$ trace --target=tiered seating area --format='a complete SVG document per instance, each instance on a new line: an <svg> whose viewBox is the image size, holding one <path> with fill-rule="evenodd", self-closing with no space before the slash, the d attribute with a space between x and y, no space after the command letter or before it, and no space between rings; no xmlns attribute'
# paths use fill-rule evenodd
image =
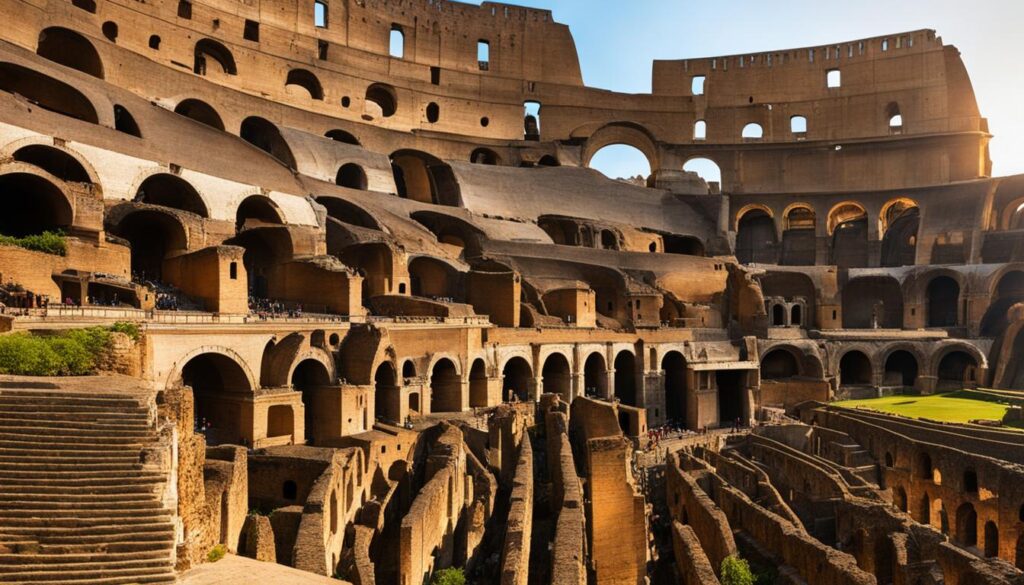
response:
<svg viewBox="0 0 1024 585"><path fill-rule="evenodd" d="M110 583L173 583L175 537L170 512L163 504L159 492L167 474L145 463L143 451L157 440L155 426L148 407L141 398L127 394L95 394L49 390L0 389L0 583Z"/></svg>

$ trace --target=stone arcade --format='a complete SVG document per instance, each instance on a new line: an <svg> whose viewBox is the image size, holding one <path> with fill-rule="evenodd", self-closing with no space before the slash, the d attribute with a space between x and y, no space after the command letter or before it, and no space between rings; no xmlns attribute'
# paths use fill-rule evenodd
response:
<svg viewBox="0 0 1024 585"><path fill-rule="evenodd" d="M156 0L0 0L0 235L21 237L61 231L64 255L0 244L0 333L12 336L134 321L139 339L118 335L96 376L73 378L0 377L0 583L166 583L218 573L211 550L257 559L268 581L318 583L317 574L361 585L422 585L441 568L461 567L472 583L512 585L718 584L722 560L735 554L777 573L776 584L1024 584L1024 447L1017 431L910 419L829 405L832 400L982 387L1002 400L1024 399L1024 178L991 176L988 129L958 51L928 29L769 53L654 62L651 95L618 94L584 86L572 35L549 11L488 2L478 6L443 0ZM625 144L641 150L653 171L643 181L607 179L588 165L602 147ZM683 438L646 454L652 428L686 428ZM722 180L709 183L683 167L699 158L716 164ZM250 566L233 556L222 567Z"/></svg>

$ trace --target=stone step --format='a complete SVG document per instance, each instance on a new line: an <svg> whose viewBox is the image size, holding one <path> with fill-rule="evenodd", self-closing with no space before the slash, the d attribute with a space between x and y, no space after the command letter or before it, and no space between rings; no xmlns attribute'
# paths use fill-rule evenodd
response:
<svg viewBox="0 0 1024 585"><path fill-rule="evenodd" d="M35 528L60 530L67 529L85 529L94 527L101 528L112 526L116 526L130 529L137 525L155 525L163 523L170 527L171 515L167 512L140 511L134 512L130 510L121 513L109 513L92 515L85 511L81 511L77 514L58 514L52 511L44 517L28 515L20 515L13 511L0 511L0 524L5 526L4 530L10 532Z"/></svg>
<svg viewBox="0 0 1024 585"><path fill-rule="evenodd" d="M80 407L99 407L113 409L136 408L146 408L144 400L120 395L73 394L69 393L19 391L13 392L5 389L0 391L0 405L17 404L58 405L72 405Z"/></svg>
<svg viewBox="0 0 1024 585"><path fill-rule="evenodd" d="M78 434L62 436L57 434L47 434L29 433L27 428L24 432L13 432L8 428L0 428L0 444L20 445L25 444L57 448L67 445L69 449L78 446L84 446L98 448L112 447L117 448L136 446L141 447L150 440L143 441L133 437L109 436L86 437Z"/></svg>
<svg viewBox="0 0 1024 585"><path fill-rule="evenodd" d="M158 502L156 491L152 489L131 493L117 492L113 491L105 493L84 493L74 490L67 490L66 492L46 493L9 489L0 491L0 509L7 507L15 507L20 504L32 503L37 505L41 502L54 506L88 506L99 503L116 502L126 505L131 505L143 502Z"/></svg>
<svg viewBox="0 0 1024 585"><path fill-rule="evenodd" d="M22 401L14 401L6 402L0 398L0 412L9 413L54 413L111 416L116 415L144 417L149 417L149 408L137 404L132 406L103 406L85 405L70 403L45 403Z"/></svg>
<svg viewBox="0 0 1024 585"><path fill-rule="evenodd" d="M154 472L142 471L127 475L118 470L113 471L105 470L79 471L75 470L61 470L57 471L36 471L29 475L8 475L0 470L0 490L7 484L24 485L28 482L37 482L41 485L49 485L52 481L54 485L69 485L74 482L87 484L95 481L97 485L110 485L109 481L119 479L127 483L134 483L140 476L146 480L159 481L166 479Z"/></svg>
<svg viewBox="0 0 1024 585"><path fill-rule="evenodd" d="M49 544L38 545L37 554L70 555L121 554L135 554L170 555L170 550L166 545L167 540L139 540L129 535L124 535L121 539L104 541L103 543L87 543L61 544L57 545Z"/></svg>
<svg viewBox="0 0 1024 585"><path fill-rule="evenodd" d="M139 450L122 450L110 452L104 451L78 451L28 450L14 450L0 447L0 463L8 462L17 463L26 461L37 462L42 464L75 462L76 463L128 463L139 462L141 454Z"/></svg>
<svg viewBox="0 0 1024 585"><path fill-rule="evenodd" d="M136 462L123 462L119 461L111 462L75 462L66 460L60 463L55 462L45 463L33 462L29 461L0 461L0 478L4 478L5 472L59 472L63 471L85 473L94 472L135 472L141 470L141 466Z"/></svg>
<svg viewBox="0 0 1024 585"><path fill-rule="evenodd" d="M46 429L54 429L67 433L71 430L75 433L82 431L128 431L142 433L151 432L152 426L147 422L131 423L109 422L90 420L58 420L46 418L41 416L33 417L13 417L9 415L0 414L0 428L6 429L11 428L33 428L40 432Z"/></svg>
<svg viewBox="0 0 1024 585"><path fill-rule="evenodd" d="M170 559L168 555L141 557L131 557L124 555L106 555L100 554L89 557L85 555L0 555L0 575L22 572L46 571L58 568L71 572L92 571L99 569L166 568L170 565ZM9 557L13 562L8 561Z"/></svg>
<svg viewBox="0 0 1024 585"><path fill-rule="evenodd" d="M48 440L71 441L77 438L90 441L106 439L150 443L155 439L156 433L152 428L140 429L69 429L63 426L47 426L43 427L19 423L15 425L8 425L0 424L0 430L5 436L38 437L41 441Z"/></svg>
<svg viewBox="0 0 1024 585"><path fill-rule="evenodd" d="M9 450L15 450L19 452L48 453L59 453L65 456L75 457L82 453L107 453L123 451L128 452L137 452L142 450L144 446L141 442L113 444L98 442L56 442L42 443L38 441L20 440L11 440L0 437L0 451ZM29 437L21 437L25 440Z"/></svg>
<svg viewBox="0 0 1024 585"><path fill-rule="evenodd" d="M25 511L30 511L51 514L57 514L82 511L93 512L105 510L119 512L131 510L138 511L163 511L163 503L151 495L148 499L127 499L111 496L105 500L91 501L50 501L44 502L28 500L6 500L0 497L0 516Z"/></svg>
<svg viewBox="0 0 1024 585"><path fill-rule="evenodd" d="M104 478L79 478L61 479L32 477L7 479L0 486L0 495L31 494L53 497L57 495L64 496L125 496L151 493L162 485L164 478L147 476L141 477L127 477L116 476Z"/></svg>
<svg viewBox="0 0 1024 585"><path fill-rule="evenodd" d="M150 583L174 583L175 577L169 561L165 567L155 568L127 568L83 570L63 569L58 566L45 570L8 573L0 577L0 582L38 583L55 583L86 582L92 585L121 584L131 583L135 584Z"/></svg>
<svg viewBox="0 0 1024 585"><path fill-rule="evenodd" d="M62 522L63 526L37 525L20 524L16 526L4 526L5 532L12 536L20 538L33 538L41 543L54 544L66 544L85 543L86 538L99 538L109 540L112 535L119 536L130 535L134 538L144 535L174 538L174 528L167 516L167 520L157 520L143 519L139 522L131 522L121 521L105 523L95 522L87 522L76 525L66 520ZM36 519L42 522L46 519Z"/></svg>

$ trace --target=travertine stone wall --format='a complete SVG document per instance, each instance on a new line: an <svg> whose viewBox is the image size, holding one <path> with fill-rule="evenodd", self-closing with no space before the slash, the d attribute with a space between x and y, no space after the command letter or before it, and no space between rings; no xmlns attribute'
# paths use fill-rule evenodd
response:
<svg viewBox="0 0 1024 585"><path fill-rule="evenodd" d="M533 521L534 491L533 452L529 436L524 436L522 440L511 493L505 540L502 551L501 570L501 585L526 585L528 577Z"/></svg>
<svg viewBox="0 0 1024 585"><path fill-rule="evenodd" d="M679 457L673 453L666 468L666 498L672 517L692 529L716 574L722 562L726 557L737 554L737 548L729 522L725 514L698 484L697 480L679 467Z"/></svg>
<svg viewBox="0 0 1024 585"><path fill-rule="evenodd" d="M634 585L644 579L648 557L647 533L647 512L644 498L635 485L630 467L632 447L620 434L587 441L586 448L589 476L587 484L588 504L587 515L590 520L591 557L598 585Z"/></svg>
<svg viewBox="0 0 1024 585"><path fill-rule="evenodd" d="M672 525L673 541L673 546L677 568L684 585L719 585L719 581L703 548L693 529L690 525L682 524L678 521L673 521Z"/></svg>

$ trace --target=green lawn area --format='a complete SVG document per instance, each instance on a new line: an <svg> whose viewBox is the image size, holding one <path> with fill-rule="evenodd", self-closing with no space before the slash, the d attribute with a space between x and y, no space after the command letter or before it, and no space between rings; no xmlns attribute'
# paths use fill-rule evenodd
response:
<svg viewBox="0 0 1024 585"><path fill-rule="evenodd" d="M990 394L967 390L926 396L904 395L870 399L840 401L832 404L849 408L861 407L887 413L916 418L926 418L943 422L966 423L970 420L979 419L1001 420L1009 405L998 397ZM1024 424L1015 421L1012 426L1024 429Z"/></svg>

